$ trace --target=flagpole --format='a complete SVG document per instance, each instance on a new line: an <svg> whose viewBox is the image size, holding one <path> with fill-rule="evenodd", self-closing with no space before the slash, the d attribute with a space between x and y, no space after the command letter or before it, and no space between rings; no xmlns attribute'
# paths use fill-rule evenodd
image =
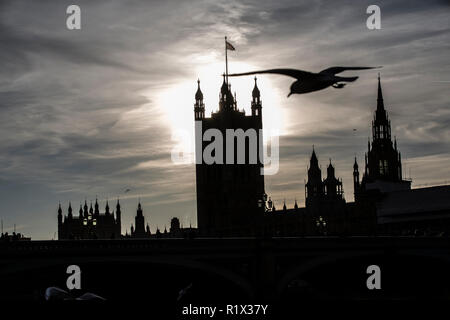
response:
<svg viewBox="0 0 450 320"><path fill-rule="evenodd" d="M225 51L226 67L226 81L228 87L228 68L227 53L227 38L225 35Z"/></svg>

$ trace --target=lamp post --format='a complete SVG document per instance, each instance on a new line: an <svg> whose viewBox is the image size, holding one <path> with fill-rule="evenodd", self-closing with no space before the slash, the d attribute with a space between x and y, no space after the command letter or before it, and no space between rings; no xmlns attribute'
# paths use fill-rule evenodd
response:
<svg viewBox="0 0 450 320"><path fill-rule="evenodd" d="M327 235L326 226L327 224L325 219L321 216L320 215L318 219L316 219L316 226L318 230L318 232L322 235Z"/></svg>
<svg viewBox="0 0 450 320"><path fill-rule="evenodd" d="M268 213L269 212L273 210L273 203L270 197L269 198L269 199L267 203L268 204L267 209Z"/></svg>
<svg viewBox="0 0 450 320"><path fill-rule="evenodd" d="M258 202L258 207L261 208L263 207L264 203L265 202L261 199L260 199L256 202Z"/></svg>
<svg viewBox="0 0 450 320"><path fill-rule="evenodd" d="M267 205L266 206L267 200L267 195L265 192L262 196L262 199L258 199L257 202L259 210L261 210L261 213L265 214L263 213L269 212L269 209ZM264 222L265 220L263 217L258 228L257 235L261 235L264 237L268 236L267 235L266 227ZM271 207L271 201L269 197L269 207Z"/></svg>

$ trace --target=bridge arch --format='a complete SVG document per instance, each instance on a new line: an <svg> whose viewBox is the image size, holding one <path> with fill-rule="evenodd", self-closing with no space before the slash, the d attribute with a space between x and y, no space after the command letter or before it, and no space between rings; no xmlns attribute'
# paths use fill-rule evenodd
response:
<svg viewBox="0 0 450 320"><path fill-rule="evenodd" d="M247 300L253 301L255 297L255 291L253 287L247 279L233 271L212 263L188 258L184 259L180 257L172 258L145 256L115 256L111 257L97 256L83 256L79 257L51 257L22 259L20 261L3 261L0 270L0 278L20 276L22 274L37 272L50 268L55 269L55 267L61 266L61 274L66 278L65 269L69 264L77 264L81 266L83 271L83 265L96 264L104 265L125 264L156 267L160 270L177 268L188 276L193 273L200 274L213 278L221 279L232 286L238 289L237 296L241 295ZM49 283L49 286L53 285Z"/></svg>
<svg viewBox="0 0 450 320"><path fill-rule="evenodd" d="M310 258L302 261L298 264L290 268L278 279L275 293L277 299L281 297L291 282L300 278L310 272L316 269L327 266L331 266L349 261L354 261L360 259L366 259L375 258L374 261L386 254L386 250L377 250L368 252L360 251L333 253ZM416 250L412 251L406 250L400 250L395 252L396 259L410 259L414 261L419 261L428 262L432 261L432 265L440 265L442 269L450 267L450 256L448 256L448 252L431 252L428 250L421 251ZM363 277L361 281L365 281Z"/></svg>

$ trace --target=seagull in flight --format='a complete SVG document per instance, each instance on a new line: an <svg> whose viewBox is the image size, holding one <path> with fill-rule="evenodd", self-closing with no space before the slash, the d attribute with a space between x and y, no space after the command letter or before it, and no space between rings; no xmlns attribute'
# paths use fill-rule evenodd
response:
<svg viewBox="0 0 450 320"><path fill-rule="evenodd" d="M292 83L290 87L290 91L287 97L293 94L302 94L321 90L331 86L337 89L342 88L347 84L343 82L352 82L358 79L358 76L350 77L344 77L336 76L336 74L349 70L359 70L381 68L381 66L377 67L345 67L338 66L325 69L317 73L302 70L292 69L273 69L241 73L230 74L229 76L240 76L269 73L270 74L279 74L289 76L298 79Z"/></svg>

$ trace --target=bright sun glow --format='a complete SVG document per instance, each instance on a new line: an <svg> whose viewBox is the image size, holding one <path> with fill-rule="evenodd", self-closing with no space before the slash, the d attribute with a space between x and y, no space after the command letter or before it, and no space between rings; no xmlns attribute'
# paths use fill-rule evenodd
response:
<svg viewBox="0 0 450 320"><path fill-rule="evenodd" d="M194 96L197 90L197 77L200 79L200 86L203 93L205 106L205 116L210 117L212 112L218 111L219 95L221 85L223 81L224 63L218 62L216 58L212 56L201 56L204 67L199 67L196 71L197 76L192 79L182 80L178 83L171 86L161 92L157 100L159 106L164 110L167 121L170 125L174 140L174 144L184 152L193 154L194 148ZM282 110L277 104L283 94L273 87L268 76L259 76L257 82L261 93L263 121L263 128L272 135L277 131L281 136L283 133L283 117ZM254 76L244 76L242 77L230 77L229 81L233 95L236 91L238 110L245 110L246 115L251 114L251 107L252 92L254 85ZM258 69L250 64L236 62L232 61L229 65L229 73L245 72ZM267 133L263 140L268 141Z"/></svg>

